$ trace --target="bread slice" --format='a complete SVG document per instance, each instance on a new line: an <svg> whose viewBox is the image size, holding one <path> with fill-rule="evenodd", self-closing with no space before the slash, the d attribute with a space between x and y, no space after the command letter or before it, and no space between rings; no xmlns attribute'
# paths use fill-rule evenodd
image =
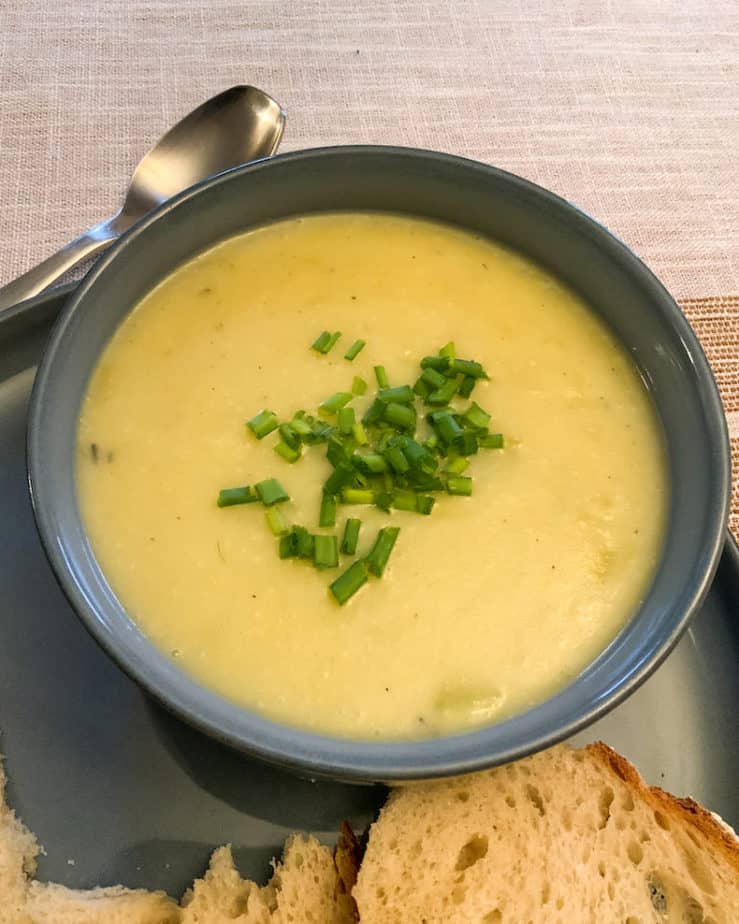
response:
<svg viewBox="0 0 739 924"><path fill-rule="evenodd" d="M739 920L739 843L730 829L690 799L677 799L647 785L629 763L602 743L578 750L562 745L513 764L463 778L408 786L393 792L372 829L354 892L362 924L474 924L675 924L737 924Z"/></svg>
<svg viewBox="0 0 739 924"><path fill-rule="evenodd" d="M230 846L219 848L213 855L208 871L183 898L181 924L231 924L234 920L240 924L352 924L356 920L353 901L339 879L332 851L312 837L294 835L287 840L281 862L276 865L270 882L261 888L251 881L242 879L234 867Z"/></svg>

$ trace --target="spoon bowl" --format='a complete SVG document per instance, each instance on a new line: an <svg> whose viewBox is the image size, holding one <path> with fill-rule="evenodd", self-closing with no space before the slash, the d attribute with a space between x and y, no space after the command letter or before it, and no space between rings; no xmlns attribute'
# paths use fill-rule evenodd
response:
<svg viewBox="0 0 739 924"><path fill-rule="evenodd" d="M84 260L107 249L113 241L151 210L173 196L209 177L244 163L270 156L277 150L284 130L285 115L280 105L266 93L252 86L237 85L209 99L176 123L142 158L134 172L121 208L114 216L90 229L34 268L0 289L0 310L6 309L43 291Z"/></svg>

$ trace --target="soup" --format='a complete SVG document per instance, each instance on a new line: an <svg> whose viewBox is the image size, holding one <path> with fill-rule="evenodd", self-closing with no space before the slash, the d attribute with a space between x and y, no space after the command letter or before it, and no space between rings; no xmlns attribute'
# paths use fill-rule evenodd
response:
<svg viewBox="0 0 739 924"><path fill-rule="evenodd" d="M646 592L662 547L667 485L660 434L646 390L628 357L580 299L562 283L515 252L454 227L394 215L334 213L285 220L226 241L174 271L134 309L111 339L92 377L79 422L78 490L85 525L96 557L123 605L152 642L205 687L268 717L302 728L352 738L408 739L467 730L524 711L565 686L615 638ZM467 497L434 491L431 512L338 504L335 528L319 528L322 487L332 470L324 444L301 447L293 465L273 451L279 431L258 439L244 423L267 409L286 422L299 410L334 427L338 418L315 410L329 396L346 391L359 421L376 394L374 366L383 366L390 386L413 385L423 371L418 362L452 340L457 356L481 362L490 378L476 378L470 399L450 398L454 414L474 402L491 415L490 433L503 433L503 448L483 448L457 463ZM341 537L347 517L361 520L357 551L334 568L317 569L299 558L282 560L264 514L271 509L314 534ZM381 528L401 527L384 571L339 606L329 587L351 562L365 560ZM217 507L218 490L275 478L291 498L270 508L256 503ZM323 330L343 334L326 354L310 348ZM422 415L433 411L416 394L420 442L428 435ZM343 356L357 339L367 343L351 362ZM366 395L351 394L355 376L369 384Z"/></svg>

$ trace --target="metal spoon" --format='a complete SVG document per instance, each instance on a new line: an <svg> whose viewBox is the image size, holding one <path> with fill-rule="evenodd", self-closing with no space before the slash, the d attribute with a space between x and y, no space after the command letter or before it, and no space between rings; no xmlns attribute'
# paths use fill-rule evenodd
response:
<svg viewBox="0 0 739 924"><path fill-rule="evenodd" d="M109 247L117 237L157 205L206 177L242 163L272 155L279 145L284 129L285 115L279 104L262 90L249 86L235 86L208 100L172 127L142 159L134 171L122 208L110 219L92 228L32 269L0 289L0 311L39 293L85 259Z"/></svg>

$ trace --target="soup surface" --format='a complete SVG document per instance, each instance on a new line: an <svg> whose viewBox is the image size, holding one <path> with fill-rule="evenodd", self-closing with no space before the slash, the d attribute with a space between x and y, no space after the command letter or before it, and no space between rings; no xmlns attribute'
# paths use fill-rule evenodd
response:
<svg viewBox="0 0 739 924"><path fill-rule="evenodd" d="M97 558L123 604L156 645L204 685L247 707L292 725L354 738L413 738L463 730L523 711L569 683L611 641L633 612L650 582L661 546L667 485L660 436L646 391L628 357L578 298L560 282L516 253L457 229L394 215L334 214L291 219L230 239L175 271L141 302L116 332L93 375L79 423L78 489L85 523ZM243 424L266 407L283 420L350 386L356 374L373 383L373 365L385 365L391 385L415 382L419 360L453 339L459 355L483 362L491 377L477 385L473 398L492 415L491 428L506 435L505 449L474 455L472 497L440 496L430 516L367 507L338 507L338 535L347 516L362 518L359 553L368 551L380 526L401 526L387 570L340 608L326 589L340 571L318 571L304 561L281 561L261 504L217 508L218 489L277 477L292 497L279 507L291 522L317 529L321 486L331 470L322 447L312 447L292 466L272 452L277 433L258 441ZM344 333L334 350L322 356L309 347L323 329ZM368 344L352 363L342 357L356 337ZM362 410L371 399L375 384L355 404Z"/></svg>

